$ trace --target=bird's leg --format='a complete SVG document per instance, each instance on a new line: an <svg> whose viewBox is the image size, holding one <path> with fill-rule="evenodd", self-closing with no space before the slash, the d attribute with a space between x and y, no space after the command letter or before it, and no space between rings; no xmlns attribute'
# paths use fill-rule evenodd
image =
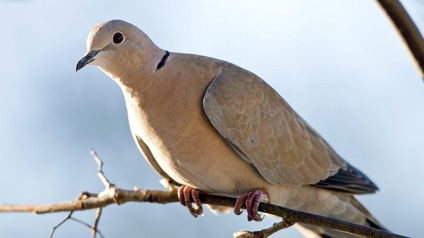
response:
<svg viewBox="0 0 424 238"><path fill-rule="evenodd" d="M269 198L267 193L263 190L253 190L246 195L238 198L235 205L234 210L235 214L239 215L243 212L240 211L242 205L244 204L246 205L246 209L248 213L248 220L260 221L264 218L258 212L258 208L261 201L269 201Z"/></svg>
<svg viewBox="0 0 424 238"><path fill-rule="evenodd" d="M189 186L183 185L179 187L178 192L178 196L180 203L188 208L191 214L195 217L196 217L203 214L203 210L201 200L200 202L199 196L200 190L191 187ZM197 208L193 208L192 203L193 202L194 202Z"/></svg>

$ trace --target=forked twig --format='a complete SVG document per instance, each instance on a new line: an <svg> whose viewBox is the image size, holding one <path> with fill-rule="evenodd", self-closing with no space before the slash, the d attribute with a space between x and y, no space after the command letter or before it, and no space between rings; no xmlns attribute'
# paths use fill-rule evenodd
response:
<svg viewBox="0 0 424 238"><path fill-rule="evenodd" d="M49 238L53 238L54 233L56 230L57 229L68 220L69 220L73 213L73 211L71 211L64 219L55 226L52 229L50 233Z"/></svg>
<svg viewBox="0 0 424 238"><path fill-rule="evenodd" d="M95 226L91 226L91 225L77 218L73 217L72 216L74 211L71 211L62 221L52 228L51 232L50 233L49 238L53 238L55 231L62 225L69 220L72 220L89 228L92 229L93 233L92 237L95 238L96 236L96 234L98 234L103 238L105 238L104 237L100 230L98 230ZM101 209L100 207L99 209ZM97 219L96 220L97 222Z"/></svg>

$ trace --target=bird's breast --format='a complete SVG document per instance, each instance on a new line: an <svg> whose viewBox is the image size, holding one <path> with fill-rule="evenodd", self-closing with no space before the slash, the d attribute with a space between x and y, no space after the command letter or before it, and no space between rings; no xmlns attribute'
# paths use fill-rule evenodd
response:
<svg viewBox="0 0 424 238"><path fill-rule="evenodd" d="M179 183L189 185L211 193L237 196L247 193L250 189L264 186L265 181L251 165L247 163L229 146L225 140L213 127L205 115L201 106L202 95L200 94L190 99L179 99L171 98L167 100L162 100L161 104L154 107L145 107L130 99L126 99L130 125L132 132L143 140L149 148L162 170ZM250 174L249 181L245 181L245 174Z"/></svg>

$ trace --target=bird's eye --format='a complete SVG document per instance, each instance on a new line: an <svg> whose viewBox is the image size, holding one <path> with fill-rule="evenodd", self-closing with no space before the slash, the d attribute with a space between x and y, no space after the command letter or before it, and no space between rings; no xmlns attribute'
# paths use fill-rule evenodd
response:
<svg viewBox="0 0 424 238"><path fill-rule="evenodd" d="M116 32L113 36L113 42L116 44L122 44L120 43L124 42L125 38L123 34L120 32Z"/></svg>

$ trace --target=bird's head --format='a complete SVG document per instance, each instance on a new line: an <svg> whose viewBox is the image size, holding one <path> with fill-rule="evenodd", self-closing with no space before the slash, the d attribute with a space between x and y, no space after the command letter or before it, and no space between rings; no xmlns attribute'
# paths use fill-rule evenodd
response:
<svg viewBox="0 0 424 238"><path fill-rule="evenodd" d="M87 50L86 55L76 64L76 72L87 65L94 65L99 67L106 73L113 78L120 77L124 74L129 72L127 65L132 64L130 65L138 64L142 67L149 67L149 57L155 54L159 49L150 39L145 33L135 26L127 22L120 20L112 20L100 24L94 27L89 34L87 41Z"/></svg>

